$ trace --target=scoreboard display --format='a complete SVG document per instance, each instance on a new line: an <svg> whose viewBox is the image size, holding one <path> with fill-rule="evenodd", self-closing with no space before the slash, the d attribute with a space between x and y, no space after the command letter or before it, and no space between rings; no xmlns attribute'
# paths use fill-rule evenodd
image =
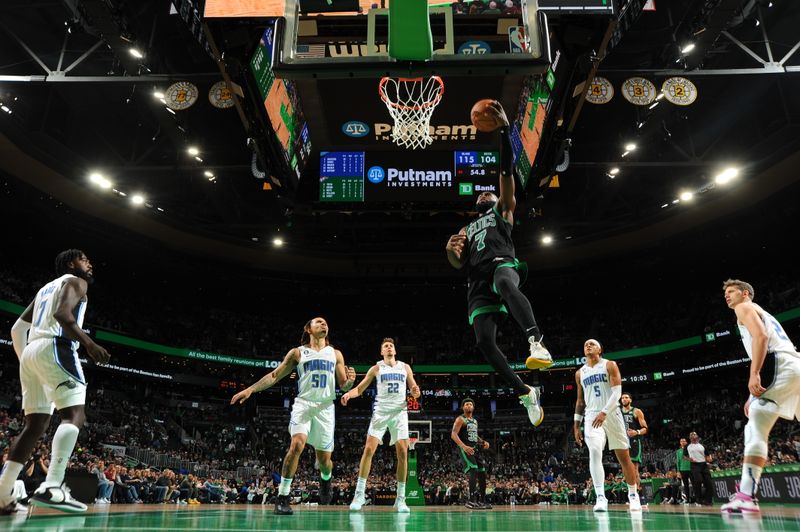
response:
<svg viewBox="0 0 800 532"><path fill-rule="evenodd" d="M499 194L498 183L500 171L499 153L490 151L467 151L415 153L395 152L340 151L336 152L321 152L319 202L363 203L378 202L419 202L460 203L466 206L473 204L479 193L487 191Z"/></svg>

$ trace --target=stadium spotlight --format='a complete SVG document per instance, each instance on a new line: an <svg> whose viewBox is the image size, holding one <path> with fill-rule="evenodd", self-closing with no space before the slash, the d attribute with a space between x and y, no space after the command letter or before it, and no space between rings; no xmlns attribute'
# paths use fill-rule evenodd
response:
<svg viewBox="0 0 800 532"><path fill-rule="evenodd" d="M625 149L627 152L631 152L636 150L637 149L637 145L634 143L630 142L625 145Z"/></svg>
<svg viewBox="0 0 800 532"><path fill-rule="evenodd" d="M129 49L129 53L134 57L138 59L142 59L144 57L141 51L134 47L133 47Z"/></svg>
<svg viewBox="0 0 800 532"><path fill-rule="evenodd" d="M215 177L214 176L213 172L206 170L205 172L204 170L204 175L209 178Z"/></svg>
<svg viewBox="0 0 800 532"><path fill-rule="evenodd" d="M112 183L106 178L101 174L97 172L90 174L89 178L91 182L104 189L109 189L112 187Z"/></svg>
<svg viewBox="0 0 800 532"><path fill-rule="evenodd" d="M153 96L157 99L162 100L165 98L165 94L162 92L158 90L156 90L153 92Z"/></svg>
<svg viewBox="0 0 800 532"><path fill-rule="evenodd" d="M187 153L192 156L198 156L199 154L200 153L198 148L194 146L189 146L187 149Z"/></svg>
<svg viewBox="0 0 800 532"><path fill-rule="evenodd" d="M131 203L138 206L144 204L145 200L143 196L139 194L136 194L131 197Z"/></svg>
<svg viewBox="0 0 800 532"><path fill-rule="evenodd" d="M276 247L282 247L284 243L282 239L277 237L273 239L273 245Z"/></svg>
<svg viewBox="0 0 800 532"><path fill-rule="evenodd" d="M616 176L620 171L621 170L617 167L614 167L609 170L608 175L614 177L612 176Z"/></svg>
<svg viewBox="0 0 800 532"><path fill-rule="evenodd" d="M681 53L685 55L689 53L694 50L696 44L692 43L688 43L681 49Z"/></svg>
<svg viewBox="0 0 800 532"><path fill-rule="evenodd" d="M718 184L726 184L738 175L738 169L733 167L729 167L723 171L715 177L715 182Z"/></svg>
<svg viewBox="0 0 800 532"><path fill-rule="evenodd" d="M546 245L550 245L553 241L553 240L552 236L548 235L544 235L541 240L542 244Z"/></svg>
<svg viewBox="0 0 800 532"><path fill-rule="evenodd" d="M689 201L693 199L694 195L691 191L685 191L680 194L680 199L683 201Z"/></svg>

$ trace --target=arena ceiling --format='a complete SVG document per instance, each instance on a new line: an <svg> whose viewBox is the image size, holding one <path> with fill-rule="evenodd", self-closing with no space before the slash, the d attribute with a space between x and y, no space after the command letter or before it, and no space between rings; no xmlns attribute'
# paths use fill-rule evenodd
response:
<svg viewBox="0 0 800 532"><path fill-rule="evenodd" d="M464 214L398 204L380 211L342 212L320 207L302 185L314 181L313 170L305 172L296 195L263 190L264 180L253 177L247 115L211 108L202 89L196 107L172 116L153 96L154 89L182 79L206 87L222 79L221 68L235 78L242 76L264 24L260 21L227 20L210 22L207 30L224 61L215 63L192 30L163 0L129 2L92 0L35 1L7 0L0 4L0 102L13 112L0 112L0 167L7 175L40 189L58 201L192 252L221 255L261 267L293 268L300 256L323 268L391 273L399 267L428 274L448 272L440 254L447 236L464 222ZM656 11L647 11L620 26L621 41L609 49L597 72L617 88L632 75L660 81L671 75L686 75L699 89L696 103L684 107L661 103L653 108L632 106L618 95L607 105L583 105L572 135L568 169L558 173L559 188L531 186L519 195L517 245L523 257L537 255L539 267L555 266L656 241L771 197L797 180L800 151L800 56L797 47L800 4L789 0L679 1L656 1ZM127 198L99 191L87 178L100 169ZM713 179L727 167L739 168L739 176L724 188ZM149 208L133 209L127 199L137 191L145 195ZM599 49L603 34L588 32L585 45ZM685 191L695 191L694 200L672 203ZM199 162L185 151L190 146L200 146ZM143 50L143 59L130 56L132 45ZM622 158L625 145L632 142L637 150ZM546 250L540 240L545 234L555 240ZM285 241L282 250L272 247L275 236ZM696 48L684 56L680 49L693 42Z"/></svg>

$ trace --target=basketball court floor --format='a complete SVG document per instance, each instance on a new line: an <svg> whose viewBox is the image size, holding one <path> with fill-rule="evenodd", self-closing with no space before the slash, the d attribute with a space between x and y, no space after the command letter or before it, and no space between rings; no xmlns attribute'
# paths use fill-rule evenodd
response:
<svg viewBox="0 0 800 532"><path fill-rule="evenodd" d="M609 532L613 531L726 530L800 530L800 507L764 507L761 516L721 516L717 507L711 508L654 506L640 515L631 515L624 506L611 505L608 514L594 514L589 506L502 506L490 511L472 511L457 507L437 507L413 508L411 514L397 514L388 507L370 507L359 513L351 512L344 506L322 507L296 507L294 516L275 516L271 505L206 505L197 507L115 505L111 507L93 507L84 515L68 515L51 510L34 509L30 516L0 517L0 529L36 531L85 531L100 530L135 531L187 530L220 532L264 530L291 531L420 531L571 530Z"/></svg>

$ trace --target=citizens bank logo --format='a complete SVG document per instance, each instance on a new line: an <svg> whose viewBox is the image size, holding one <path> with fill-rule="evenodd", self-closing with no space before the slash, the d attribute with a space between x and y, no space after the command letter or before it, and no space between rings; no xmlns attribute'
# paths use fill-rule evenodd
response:
<svg viewBox="0 0 800 532"><path fill-rule="evenodd" d="M358 138L366 136L370 131L370 127L366 123L358 121L348 121L342 125L342 132L349 137Z"/></svg>
<svg viewBox="0 0 800 532"><path fill-rule="evenodd" d="M367 176L369 181L374 184L379 184L384 180L385 176L385 172L383 168L379 166L374 166L368 169Z"/></svg>

